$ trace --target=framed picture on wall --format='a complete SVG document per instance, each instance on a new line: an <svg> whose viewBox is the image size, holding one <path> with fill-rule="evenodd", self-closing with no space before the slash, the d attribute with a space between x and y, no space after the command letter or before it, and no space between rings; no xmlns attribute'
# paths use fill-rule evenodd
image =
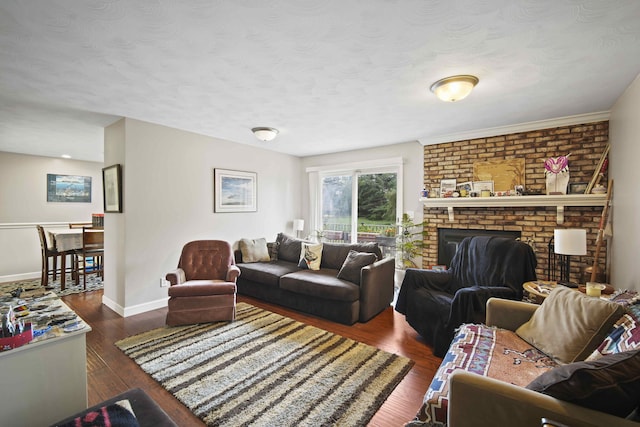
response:
<svg viewBox="0 0 640 427"><path fill-rule="evenodd" d="M47 174L47 202L68 202L91 203L91 177L71 175Z"/></svg>
<svg viewBox="0 0 640 427"><path fill-rule="evenodd" d="M257 173L214 168L214 212L218 213L233 212L253 212L257 211Z"/></svg>
<svg viewBox="0 0 640 427"><path fill-rule="evenodd" d="M122 213L122 187L121 164L116 164L102 169L103 183L103 190L104 212L107 213Z"/></svg>

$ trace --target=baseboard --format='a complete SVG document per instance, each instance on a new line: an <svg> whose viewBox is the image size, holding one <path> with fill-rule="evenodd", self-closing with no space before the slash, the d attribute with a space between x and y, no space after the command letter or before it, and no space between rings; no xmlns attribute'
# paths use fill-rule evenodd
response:
<svg viewBox="0 0 640 427"><path fill-rule="evenodd" d="M40 272L29 272L31 273L26 273L11 275L0 276L0 283L5 283L21 281L26 280L39 279L40 277Z"/></svg>
<svg viewBox="0 0 640 427"><path fill-rule="evenodd" d="M161 308L167 307L168 297L153 301L128 307L124 307L117 303L111 299L103 295L102 303L122 317L127 317Z"/></svg>

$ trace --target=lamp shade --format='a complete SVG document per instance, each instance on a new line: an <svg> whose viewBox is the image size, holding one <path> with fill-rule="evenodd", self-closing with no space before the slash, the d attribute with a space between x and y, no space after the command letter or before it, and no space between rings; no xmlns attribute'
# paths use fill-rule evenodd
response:
<svg viewBox="0 0 640 427"><path fill-rule="evenodd" d="M256 127L251 129L257 139L266 142L273 140L277 136L279 132L277 129L269 127Z"/></svg>
<svg viewBox="0 0 640 427"><path fill-rule="evenodd" d="M293 230L296 231L302 231L304 228L304 220L302 219L294 219L293 222Z"/></svg>
<svg viewBox="0 0 640 427"><path fill-rule="evenodd" d="M554 253L562 255L587 255L586 229L554 229Z"/></svg>
<svg viewBox="0 0 640 427"><path fill-rule="evenodd" d="M448 102L454 102L463 99L468 96L479 81L477 77L470 75L458 75L441 79L432 84L431 90L440 100Z"/></svg>

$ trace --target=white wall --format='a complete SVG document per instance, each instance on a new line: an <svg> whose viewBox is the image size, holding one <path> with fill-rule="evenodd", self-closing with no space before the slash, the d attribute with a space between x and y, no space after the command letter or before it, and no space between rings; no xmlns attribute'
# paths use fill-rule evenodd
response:
<svg viewBox="0 0 640 427"><path fill-rule="evenodd" d="M182 246L189 241L199 239L221 239L235 243L242 237L252 238L265 237L272 241L281 230L292 234L292 220L301 215L301 162L299 158L270 151L130 119L124 119L105 129L105 166L120 163L123 167L123 213L105 213L105 247L106 251L105 266L111 264L105 275L105 303L123 315L133 314L166 304L167 289L159 286L160 278L176 267ZM257 172L258 198L258 211L241 213L213 213L213 168L219 168Z"/></svg>
<svg viewBox="0 0 640 427"><path fill-rule="evenodd" d="M0 282L11 281L39 277L41 264L39 239L34 224L42 224L45 228L62 227L68 228L68 222L82 222L91 221L91 213L103 213L101 163L78 161L69 159L42 157L0 152ZM47 202L47 175L54 174L90 176L92 180L92 192L91 203L75 203Z"/></svg>
<svg viewBox="0 0 640 427"><path fill-rule="evenodd" d="M609 171L610 177L614 179L612 216L614 235L612 240L611 259L611 284L618 289L631 289L640 290L640 264L637 257L640 252L640 200L638 196L638 186L640 182L640 170L638 166L640 157L640 74L616 102L611 111L610 124L610 135L611 147Z"/></svg>

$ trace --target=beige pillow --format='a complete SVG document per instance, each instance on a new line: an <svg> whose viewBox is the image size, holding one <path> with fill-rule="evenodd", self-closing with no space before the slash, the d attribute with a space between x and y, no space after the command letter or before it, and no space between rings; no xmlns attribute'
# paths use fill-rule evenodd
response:
<svg viewBox="0 0 640 427"><path fill-rule="evenodd" d="M301 252L298 267L306 269L315 270L320 270L321 260L322 256L323 244L321 243L318 244L302 242L301 247Z"/></svg>
<svg viewBox="0 0 640 427"><path fill-rule="evenodd" d="M242 254L242 260L244 263L248 263L264 261L270 261L270 257L269 252L267 247L267 243L265 238L255 239L246 239L242 238L239 243L239 247Z"/></svg>
<svg viewBox="0 0 640 427"><path fill-rule="evenodd" d="M516 334L533 346L554 358L561 363L570 363L584 360L603 340L613 325L624 313L624 308L619 304L588 296L563 286L558 286L549 295L542 304L534 313L530 320L516 330Z"/></svg>

